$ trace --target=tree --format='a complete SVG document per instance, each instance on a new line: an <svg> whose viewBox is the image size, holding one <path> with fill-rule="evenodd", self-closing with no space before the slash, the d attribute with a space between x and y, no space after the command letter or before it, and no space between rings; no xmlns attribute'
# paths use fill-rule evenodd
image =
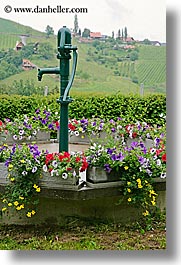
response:
<svg viewBox="0 0 181 265"><path fill-rule="evenodd" d="M138 53L136 51L132 51L130 54L130 60L133 61L137 60L138 58Z"/></svg>
<svg viewBox="0 0 181 265"><path fill-rule="evenodd" d="M114 39L114 31L112 31L112 39Z"/></svg>
<svg viewBox="0 0 181 265"><path fill-rule="evenodd" d="M123 40L124 40L124 36L123 29L122 30L122 37L121 35L122 39Z"/></svg>
<svg viewBox="0 0 181 265"><path fill-rule="evenodd" d="M85 28L82 34L82 37L88 38L90 35L90 29Z"/></svg>
<svg viewBox="0 0 181 265"><path fill-rule="evenodd" d="M81 35L81 29L79 29L78 34L80 37Z"/></svg>
<svg viewBox="0 0 181 265"><path fill-rule="evenodd" d="M26 58L26 59L31 57L34 53L34 45L32 44L31 44L24 46L21 50L21 52L22 58Z"/></svg>
<svg viewBox="0 0 181 265"><path fill-rule="evenodd" d="M143 43L147 45L151 45L151 41L149 39L145 39L144 38Z"/></svg>
<svg viewBox="0 0 181 265"><path fill-rule="evenodd" d="M121 37L121 32L119 28L118 33L118 34L117 38L120 39Z"/></svg>
<svg viewBox="0 0 181 265"><path fill-rule="evenodd" d="M124 30L124 36L126 42L126 40L128 35L127 31L127 27L125 27Z"/></svg>
<svg viewBox="0 0 181 265"><path fill-rule="evenodd" d="M46 42L45 43L41 43L39 49L39 53L41 57L47 60L51 59L52 58L54 54L54 50L52 45L50 43Z"/></svg>
<svg viewBox="0 0 181 265"><path fill-rule="evenodd" d="M76 15L75 13L74 22L74 33L77 34L79 28L78 23L77 13Z"/></svg>
<svg viewBox="0 0 181 265"><path fill-rule="evenodd" d="M45 30L47 38L51 37L49 36L52 35L54 34L54 31L52 27L48 25L47 26Z"/></svg>

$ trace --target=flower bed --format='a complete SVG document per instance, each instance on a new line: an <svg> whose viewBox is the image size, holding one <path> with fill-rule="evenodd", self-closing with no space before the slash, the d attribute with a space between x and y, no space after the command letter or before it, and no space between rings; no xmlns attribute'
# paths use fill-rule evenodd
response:
<svg viewBox="0 0 181 265"><path fill-rule="evenodd" d="M27 217L32 217L36 212L36 206L38 203L38 199L36 195L41 192L40 184L53 183L57 186L57 181L60 187L65 188L65 185L70 185L74 186L79 184L79 171L81 172L85 171L88 165L86 161L86 157L80 152L71 154L67 152L50 154L46 151L40 152L37 145L29 144L25 144L21 145L13 145L12 149L4 148L2 150L3 154L2 157L5 161L4 164L7 168L7 180L8 180L5 191L2 201L4 205L2 209L3 213L13 209L18 212L20 211L25 213ZM41 181L44 177L45 181Z"/></svg>
<svg viewBox="0 0 181 265"><path fill-rule="evenodd" d="M46 108L41 110L37 109L34 116L29 117L26 115L16 118L12 121L8 118L5 119L4 122L0 121L0 142L5 142L9 144L27 142L37 141L38 142L45 142L50 141L50 134L58 129L58 124L55 119L55 115L54 115L49 111Z"/></svg>
<svg viewBox="0 0 181 265"><path fill-rule="evenodd" d="M124 183L123 193L126 199L128 204L139 204L143 209L143 214L145 217L149 216L152 207L156 206L157 194L153 187L154 180L160 178L161 180L166 178L166 126L151 126L145 123L136 122L128 124L124 119L118 118L116 121L112 119L108 121L96 118L90 120L84 119L78 121L74 119L69 121L69 133L77 137L81 135L88 135L90 147L86 150L85 154L81 153L69 153L65 152L60 154L55 153L51 154L47 152L40 152L37 145L25 144L21 146L14 145L11 151L4 144L1 148L1 160L5 158L8 169L8 176L9 184L7 185L8 189L4 198L4 211L13 206L18 211L23 210L26 203L30 209L26 208L30 216L34 215L35 207L37 200L33 201L30 195L34 196L41 190L40 183L46 186L47 184L53 187L61 186L64 189L70 189L70 186L79 189L79 172L86 172L86 182L89 187L93 188L97 185L101 184L106 188L108 182L115 187L121 183ZM44 110L44 120L48 119L49 114ZM41 119L37 110L38 117L34 119L37 124ZM25 199L24 203L20 204L20 197ZM22 122L27 126L29 119ZM17 130L22 130L20 125ZM7 127L2 125L3 130ZM58 124L54 125L58 128ZM11 200L8 199L10 195Z"/></svg>

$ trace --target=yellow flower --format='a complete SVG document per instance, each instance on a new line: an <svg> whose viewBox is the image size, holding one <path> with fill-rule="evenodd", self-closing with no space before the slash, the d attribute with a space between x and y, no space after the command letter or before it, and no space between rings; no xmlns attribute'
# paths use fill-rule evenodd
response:
<svg viewBox="0 0 181 265"><path fill-rule="evenodd" d="M80 127L79 130L81 133L83 130L83 128Z"/></svg>
<svg viewBox="0 0 181 265"><path fill-rule="evenodd" d="M18 206L19 202L17 201L15 201L14 204L16 206Z"/></svg>
<svg viewBox="0 0 181 265"><path fill-rule="evenodd" d="M154 197L153 195L152 200L155 201L156 199L155 195Z"/></svg>
<svg viewBox="0 0 181 265"><path fill-rule="evenodd" d="M20 196L19 195L19 199L24 200L24 197Z"/></svg>
<svg viewBox="0 0 181 265"><path fill-rule="evenodd" d="M12 203L8 203L8 206L11 207L12 205Z"/></svg>
<svg viewBox="0 0 181 265"><path fill-rule="evenodd" d="M4 203L8 200L5 199L3 199L2 202Z"/></svg>
<svg viewBox="0 0 181 265"><path fill-rule="evenodd" d="M32 215L36 215L34 214L36 213L33 209L31 213Z"/></svg>
<svg viewBox="0 0 181 265"><path fill-rule="evenodd" d="M24 204L20 205L15 209L20 210L24 208Z"/></svg>
<svg viewBox="0 0 181 265"><path fill-rule="evenodd" d="M130 167L126 166L124 168L125 170L129 170L127 169Z"/></svg>
<svg viewBox="0 0 181 265"><path fill-rule="evenodd" d="M133 200L130 198L128 198L128 202L131 202Z"/></svg>
<svg viewBox="0 0 181 265"><path fill-rule="evenodd" d="M39 186L36 190L36 192L40 192L41 190Z"/></svg>
<svg viewBox="0 0 181 265"><path fill-rule="evenodd" d="M16 179L13 177L9 179L11 180L10 181L12 182Z"/></svg>
<svg viewBox="0 0 181 265"><path fill-rule="evenodd" d="M13 165L11 164L9 164L8 169L8 171L11 171L13 169Z"/></svg>
<svg viewBox="0 0 181 265"><path fill-rule="evenodd" d="M156 202L155 201L151 201L152 205L155 206Z"/></svg>
<svg viewBox="0 0 181 265"><path fill-rule="evenodd" d="M24 163L27 162L23 159L19 161L22 163Z"/></svg>
<svg viewBox="0 0 181 265"><path fill-rule="evenodd" d="M146 185L148 182L146 179L145 181Z"/></svg>
<svg viewBox="0 0 181 265"><path fill-rule="evenodd" d="M32 213L30 212L29 211L26 215L27 217L31 217Z"/></svg>
<svg viewBox="0 0 181 265"><path fill-rule="evenodd" d="M139 183L141 183L141 179L139 177L136 181Z"/></svg>
<svg viewBox="0 0 181 265"><path fill-rule="evenodd" d="M143 212L144 217L145 216L149 215L149 212L146 210L147 211Z"/></svg>
<svg viewBox="0 0 181 265"><path fill-rule="evenodd" d="M128 188L127 190L130 194L131 191L132 190Z"/></svg>
<svg viewBox="0 0 181 265"><path fill-rule="evenodd" d="M140 189L144 187L140 184L138 184L138 188L140 188Z"/></svg>
<svg viewBox="0 0 181 265"><path fill-rule="evenodd" d="M7 144L3 144L4 147L8 147L8 145Z"/></svg>
<svg viewBox="0 0 181 265"><path fill-rule="evenodd" d="M34 183L33 188L37 189L39 187L35 184Z"/></svg>
<svg viewBox="0 0 181 265"><path fill-rule="evenodd" d="M131 183L132 182L127 182L127 185L130 185Z"/></svg>
<svg viewBox="0 0 181 265"><path fill-rule="evenodd" d="M7 210L6 206L5 208L4 206L2 209L2 212Z"/></svg>
<svg viewBox="0 0 181 265"><path fill-rule="evenodd" d="M151 197L151 195L157 195L154 190L150 190L149 192L150 192L149 196Z"/></svg>
<svg viewBox="0 0 181 265"><path fill-rule="evenodd" d="M83 139L86 137L83 135L80 137Z"/></svg>

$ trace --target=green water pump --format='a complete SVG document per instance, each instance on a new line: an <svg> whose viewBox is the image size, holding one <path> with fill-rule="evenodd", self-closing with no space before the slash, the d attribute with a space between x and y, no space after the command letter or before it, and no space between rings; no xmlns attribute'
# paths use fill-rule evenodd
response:
<svg viewBox="0 0 181 265"><path fill-rule="evenodd" d="M48 68L38 69L38 80L41 81L43 74L59 74L60 76L60 97L57 101L60 105L60 121L59 142L59 152L66 151L68 152L68 105L74 100L69 96L69 92L71 87L72 86L75 74L77 62L77 47L72 45L71 44L71 33L69 29L65 26L58 31L57 39L58 53L56 58L60 60L60 67L52 68ZM69 64L71 57L71 52L73 52L73 58L72 71L70 77L69 76L69 68L70 68Z"/></svg>

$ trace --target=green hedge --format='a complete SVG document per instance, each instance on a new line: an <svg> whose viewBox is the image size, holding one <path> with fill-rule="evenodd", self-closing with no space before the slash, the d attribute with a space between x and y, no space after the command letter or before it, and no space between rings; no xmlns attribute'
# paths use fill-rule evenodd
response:
<svg viewBox="0 0 181 265"><path fill-rule="evenodd" d="M86 118L97 117L101 117L105 119L108 119L120 117L125 117L129 121L137 121L135 120L144 121L154 124L162 124L166 121L160 117L160 114L166 115L166 96L161 94L157 95L156 94L144 97L132 95L127 96L123 95L112 96L98 97L75 97L73 102L69 106L69 117L72 118L80 119L84 117ZM54 95L45 97L41 96L18 96L0 95L0 119L2 120L7 117L13 120L13 119L19 115L25 114L29 115L34 114L34 111L39 107L48 106L51 111L59 111L60 107L56 100L59 97Z"/></svg>

